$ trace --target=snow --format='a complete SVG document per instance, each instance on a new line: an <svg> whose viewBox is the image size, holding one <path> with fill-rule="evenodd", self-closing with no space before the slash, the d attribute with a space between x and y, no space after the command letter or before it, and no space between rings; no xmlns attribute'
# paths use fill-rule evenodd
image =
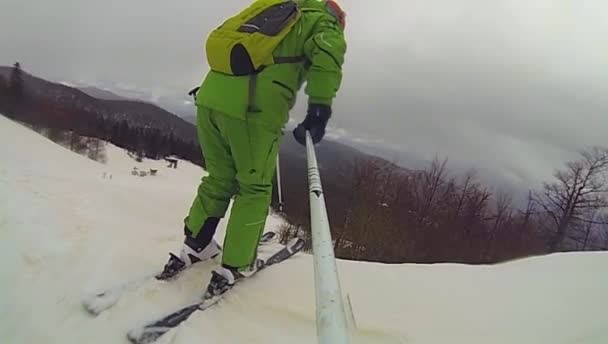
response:
<svg viewBox="0 0 608 344"><path fill-rule="evenodd" d="M208 280L212 262L203 263L173 283L152 283L128 294L111 309L94 318L84 311L81 303L90 294L124 281L156 271L166 262L168 252L178 250L182 239L182 222L203 171L194 165L181 161L178 169L168 169L163 161L148 161L138 164L117 147L108 146L108 163L104 165L75 154L0 115L0 249L3 264L0 270L0 342L5 343L126 343L125 332L196 298ZM524 259L494 266L438 265L391 265L338 261L343 290L351 299L358 328L353 343L484 343L608 343L606 312L608 308L608 253L571 253ZM159 343L315 343L316 339L312 258L304 253L289 261L269 269L234 290L230 296L214 309L195 315L176 331L170 333ZM141 169L158 168L159 176L137 177L130 175L134 165ZM267 229L277 228L282 220L272 216ZM216 238L222 241L223 225Z"/></svg>

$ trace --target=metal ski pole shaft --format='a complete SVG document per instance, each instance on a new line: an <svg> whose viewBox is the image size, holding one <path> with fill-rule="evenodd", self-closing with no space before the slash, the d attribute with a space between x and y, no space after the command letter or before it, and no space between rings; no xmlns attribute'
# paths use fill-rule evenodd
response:
<svg viewBox="0 0 608 344"><path fill-rule="evenodd" d="M277 154L276 165L277 185L278 194L279 208L279 212L283 212L284 204L282 194L282 182L281 178L280 161L279 154Z"/></svg>
<svg viewBox="0 0 608 344"><path fill-rule="evenodd" d="M350 344L350 335L346 318L344 303L342 296L328 217L314 145L310 134L307 130L306 137L310 204L315 282L317 329L319 344Z"/></svg>

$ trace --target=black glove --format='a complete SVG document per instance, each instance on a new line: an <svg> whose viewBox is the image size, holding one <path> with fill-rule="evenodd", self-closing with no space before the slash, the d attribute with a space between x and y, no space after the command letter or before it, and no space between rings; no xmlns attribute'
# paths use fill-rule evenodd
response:
<svg viewBox="0 0 608 344"><path fill-rule="evenodd" d="M309 130L314 144L319 143L323 138L325 134L325 130L332 113L332 110L330 106L321 104L309 104L306 119L294 129L293 134L297 142L303 145L306 145L306 131Z"/></svg>

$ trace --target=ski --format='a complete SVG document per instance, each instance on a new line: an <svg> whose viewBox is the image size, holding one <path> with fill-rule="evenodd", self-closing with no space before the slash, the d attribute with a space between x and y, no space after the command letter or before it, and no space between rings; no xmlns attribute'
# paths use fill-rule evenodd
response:
<svg viewBox="0 0 608 344"><path fill-rule="evenodd" d="M138 277L124 283L114 286L96 294L84 300L82 304L85 310L91 315L96 316L109 309L117 303L124 294L138 289L151 281L157 280L157 276L160 276L160 272L159 272ZM276 237L277 233L271 231L263 234L260 240L260 245L267 245ZM171 280L178 278L182 272L194 265L191 265L176 275Z"/></svg>
<svg viewBox="0 0 608 344"><path fill-rule="evenodd" d="M203 311L217 304L229 291L220 296L204 299L177 310L156 321L130 331L126 336L132 344L149 344L153 343L166 333L175 328L185 321L194 313L198 311ZM296 238L290 242L277 252L265 260L260 260L258 264L258 272L270 266L283 262L302 250L305 243L302 239Z"/></svg>

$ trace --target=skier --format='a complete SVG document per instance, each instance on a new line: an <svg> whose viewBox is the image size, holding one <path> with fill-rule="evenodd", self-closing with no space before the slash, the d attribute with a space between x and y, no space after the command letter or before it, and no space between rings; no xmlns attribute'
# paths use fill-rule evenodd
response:
<svg viewBox="0 0 608 344"><path fill-rule="evenodd" d="M230 202L235 197L226 230L221 265L213 271L206 295L221 295L239 280L256 272L256 254L259 241L265 225L271 200L272 184L283 128L296 101L296 94L305 81L308 107L306 118L293 132L295 139L304 146L306 130L310 131L315 144L321 141L332 112L332 102L340 86L346 45L344 36L345 14L335 0L303 0L295 1L257 0L248 10L261 6L276 5L245 23L238 23L238 32L262 32L271 38L281 37L271 52L274 61L257 68L255 52L250 52L265 44L235 45L229 53L222 55L221 49L225 45L226 35L212 33L207 42L207 57L211 67L196 94L198 135L206 163L207 176L203 178L185 221L185 239L179 257L172 254L162 273L156 278L167 279L194 263L213 258L221 252L221 248L213 238L220 219L224 217ZM285 9L284 5L296 7L297 16L290 14L288 19L294 21L282 36L278 33L282 28L267 25L274 21L276 25L286 25L286 20L275 21ZM228 30L240 16L235 16L216 30ZM220 71L222 57L228 69L224 72Z"/></svg>

